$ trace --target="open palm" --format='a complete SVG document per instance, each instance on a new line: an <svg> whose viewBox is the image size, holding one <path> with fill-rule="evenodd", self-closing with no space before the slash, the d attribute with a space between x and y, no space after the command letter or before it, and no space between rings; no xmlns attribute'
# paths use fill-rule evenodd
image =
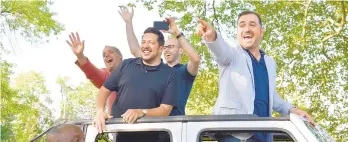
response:
<svg viewBox="0 0 348 142"><path fill-rule="evenodd" d="M76 32L76 37L75 35L72 31L70 35L69 34L70 42L68 40L66 41L69 45L71 48L71 49L76 56L79 56L83 54L84 46L84 39L81 43L80 38L78 32Z"/></svg>
<svg viewBox="0 0 348 142"><path fill-rule="evenodd" d="M120 10L118 11L121 16L125 22L131 22L132 18L133 18L134 12L133 7L130 13L128 9L128 8L124 6L120 6Z"/></svg>

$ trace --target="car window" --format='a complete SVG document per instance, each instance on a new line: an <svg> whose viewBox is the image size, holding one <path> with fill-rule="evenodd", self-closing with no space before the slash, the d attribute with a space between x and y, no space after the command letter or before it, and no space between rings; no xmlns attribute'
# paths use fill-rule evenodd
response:
<svg viewBox="0 0 348 142"><path fill-rule="evenodd" d="M308 121L303 121L306 126L314 135L318 140L320 142L324 142L331 141L329 142L335 141L328 133L325 129L321 128L320 125L314 125L316 126L311 125Z"/></svg>
<svg viewBox="0 0 348 142"><path fill-rule="evenodd" d="M95 142L112 142L115 137L115 133L100 133L102 134L98 134L96 138Z"/></svg>
<svg viewBox="0 0 348 142"><path fill-rule="evenodd" d="M156 141L166 142L170 142L171 141L171 137L169 133L164 131L143 131L139 132L133 131L131 132L116 132L112 133L110 132L98 134L96 137L95 142L113 142L118 140L123 141L126 139L126 141L139 141L139 138L144 139L156 139ZM132 139L135 138L134 140Z"/></svg>
<svg viewBox="0 0 348 142"><path fill-rule="evenodd" d="M246 137L253 140L260 141L259 138L264 137L262 138L269 139L273 139L273 142L292 142L294 141L289 135L284 132L278 131L269 131L265 130L261 131L239 131L233 130L235 131L208 131L202 132L198 138L199 138L199 142L217 142L218 140L223 141L229 139L233 139L232 135L239 134L239 136Z"/></svg>

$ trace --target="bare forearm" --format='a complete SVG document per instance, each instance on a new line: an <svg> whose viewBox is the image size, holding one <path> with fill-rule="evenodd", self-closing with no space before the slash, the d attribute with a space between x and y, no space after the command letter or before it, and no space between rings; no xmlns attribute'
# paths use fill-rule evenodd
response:
<svg viewBox="0 0 348 142"><path fill-rule="evenodd" d="M135 57L139 57L141 56L140 53L140 47L137 39L134 33L134 31L133 27L132 22L127 22L126 25L127 38L128 44L130 48L131 52Z"/></svg>
<svg viewBox="0 0 348 142"><path fill-rule="evenodd" d="M198 63L200 62L200 58L198 54L192 46L186 39L187 38L182 37L178 39L184 51L188 56L189 60L194 63Z"/></svg>
<svg viewBox="0 0 348 142"><path fill-rule="evenodd" d="M193 76L197 74L199 65L200 63L200 57L199 55L192 46L186 39L187 38L181 37L178 39L184 51L187 55L189 59L188 67L188 71L189 71L192 76L193 74Z"/></svg>
<svg viewBox="0 0 348 142"><path fill-rule="evenodd" d="M150 109L148 109L147 112L146 116L169 116L170 113L172 109L172 106L168 107L165 107L161 106L156 108Z"/></svg>
<svg viewBox="0 0 348 142"><path fill-rule="evenodd" d="M80 54L82 55L77 55L77 59L80 66L81 66L87 63L87 58L88 57L84 56L84 54Z"/></svg>
<svg viewBox="0 0 348 142"><path fill-rule="evenodd" d="M109 90L103 86L99 89L99 90L96 100L96 104L97 110L100 110L104 111L104 110L108 96L110 95L111 91Z"/></svg>

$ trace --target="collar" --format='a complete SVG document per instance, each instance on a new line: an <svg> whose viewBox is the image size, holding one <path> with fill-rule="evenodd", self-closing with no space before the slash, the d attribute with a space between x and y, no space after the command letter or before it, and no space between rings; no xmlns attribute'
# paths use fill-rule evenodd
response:
<svg viewBox="0 0 348 142"><path fill-rule="evenodd" d="M163 59L161 59L161 63L159 65L155 66L151 66L145 65L142 61L144 60L140 57L138 57L135 62L135 63L144 67L147 67L149 71L150 70L163 70L164 62L163 64Z"/></svg>
<svg viewBox="0 0 348 142"><path fill-rule="evenodd" d="M253 56L249 50L242 47L249 55L252 59L253 60L258 61L254 56L254 54ZM260 61L263 60L264 60L265 52L263 50L259 49L260 55L261 53Z"/></svg>
<svg viewBox="0 0 348 142"><path fill-rule="evenodd" d="M172 67L176 68L179 68L184 64L177 64Z"/></svg>
<svg viewBox="0 0 348 142"><path fill-rule="evenodd" d="M142 63L142 59L143 58L140 57L136 58L136 59L135 63L141 65Z"/></svg>
<svg viewBox="0 0 348 142"><path fill-rule="evenodd" d="M262 58L263 56L267 54L262 50L260 48L259 51L261 55ZM253 56L249 50L245 48L242 47L248 54Z"/></svg>
<svg viewBox="0 0 348 142"><path fill-rule="evenodd" d="M259 49L261 55L265 55L266 54L263 50ZM252 53L247 49L243 47L242 47L244 50L250 54Z"/></svg>

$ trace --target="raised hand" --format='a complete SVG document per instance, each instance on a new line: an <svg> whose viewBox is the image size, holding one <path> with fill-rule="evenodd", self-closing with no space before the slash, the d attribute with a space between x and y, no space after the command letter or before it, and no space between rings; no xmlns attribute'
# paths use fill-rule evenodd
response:
<svg viewBox="0 0 348 142"><path fill-rule="evenodd" d="M164 22L170 23L169 24L170 27L168 31L162 30L162 32L169 33L175 36L176 36L180 34L180 32L177 27L175 23L175 19L172 17L167 17L169 18L165 18Z"/></svg>
<svg viewBox="0 0 348 142"><path fill-rule="evenodd" d="M79 57L83 57L84 55L83 56L84 46L84 40L81 42L78 32L76 32L76 37L75 35L72 31L70 35L69 34L70 42L67 40L66 41L69 45L70 46L73 53L79 58Z"/></svg>
<svg viewBox="0 0 348 142"><path fill-rule="evenodd" d="M196 28L196 34L203 37L204 40L211 42L216 40L216 32L214 28L207 22L201 19L199 19L198 22L198 24Z"/></svg>
<svg viewBox="0 0 348 142"><path fill-rule="evenodd" d="M118 11L121 16L126 23L132 22L132 20L134 13L133 6L130 13L128 9L126 6L120 6L120 10Z"/></svg>

